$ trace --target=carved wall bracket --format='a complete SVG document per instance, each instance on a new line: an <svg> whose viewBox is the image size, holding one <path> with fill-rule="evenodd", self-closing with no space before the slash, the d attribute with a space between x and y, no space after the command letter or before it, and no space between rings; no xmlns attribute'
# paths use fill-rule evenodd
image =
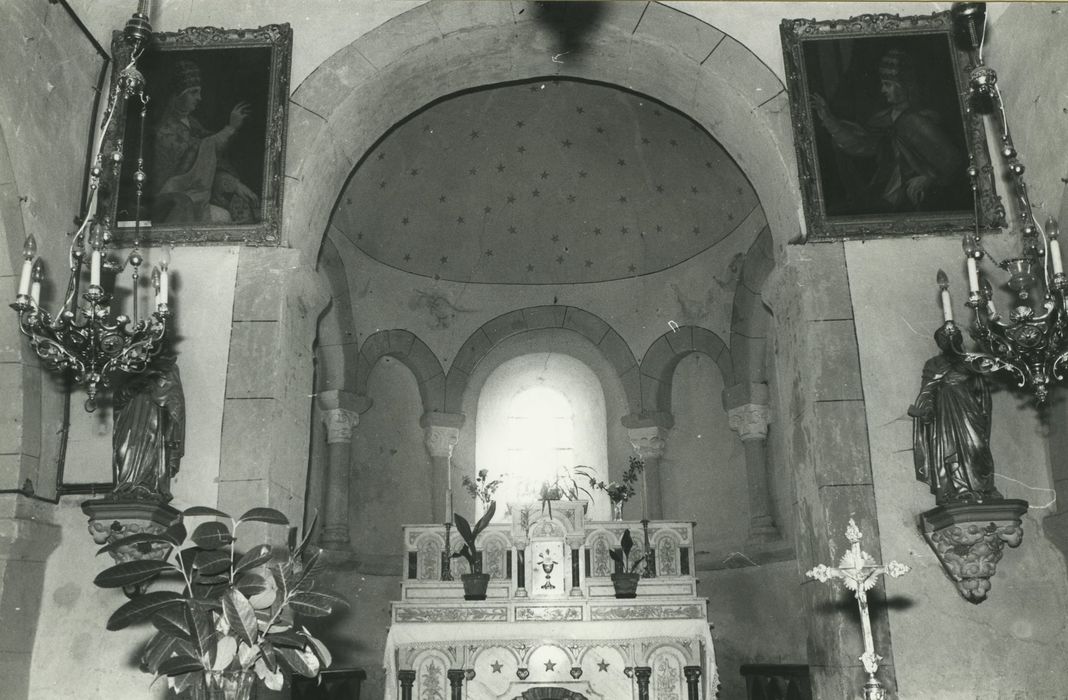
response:
<svg viewBox="0 0 1068 700"><path fill-rule="evenodd" d="M947 575L955 584L960 594L970 603L979 604L985 600L991 588L990 579L995 575L1005 547L1015 548L1021 544L1023 535L1021 518L1028 508L1027 501L1016 499L1004 499L975 504L951 504L938 507L920 514L924 537L941 562Z"/></svg>
<svg viewBox="0 0 1068 700"><path fill-rule="evenodd" d="M167 505L149 501L123 501L107 499L84 501L81 509L89 518L89 533L97 545L105 546L139 533L160 534L180 523L183 517L179 511ZM112 549L109 553L116 563L122 563L139 560L165 560L173 546L164 542L141 542ZM132 587L123 587L126 595L132 598L144 592L151 581Z"/></svg>

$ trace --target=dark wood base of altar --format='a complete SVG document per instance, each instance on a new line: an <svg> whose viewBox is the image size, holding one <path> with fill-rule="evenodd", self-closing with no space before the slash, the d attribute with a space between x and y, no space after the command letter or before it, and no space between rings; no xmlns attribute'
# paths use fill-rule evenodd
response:
<svg viewBox="0 0 1068 700"><path fill-rule="evenodd" d="M554 686L537 686L524 691L509 700L592 700L583 693L566 688ZM446 674L450 685L449 700L464 700L464 681L469 677L469 671L462 669L449 669ZM650 700L650 684L653 672L653 667L644 666L633 668L633 676L637 686L638 700ZM701 673L701 666L685 666L684 671L687 687L687 700L702 700L700 681ZM398 670L398 677L401 689L400 700L413 700L413 688L417 675L415 669Z"/></svg>

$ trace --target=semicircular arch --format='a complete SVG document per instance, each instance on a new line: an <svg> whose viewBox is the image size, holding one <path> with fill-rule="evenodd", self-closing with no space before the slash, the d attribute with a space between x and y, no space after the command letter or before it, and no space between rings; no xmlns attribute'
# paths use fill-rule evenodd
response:
<svg viewBox="0 0 1068 700"><path fill-rule="evenodd" d="M728 347L714 332L699 326L681 326L677 329L668 331L651 344L641 362L642 415L671 414L673 375L680 361L694 352L703 353L713 360L719 369L725 385L730 386L734 381L734 368Z"/></svg>
<svg viewBox="0 0 1068 700"><path fill-rule="evenodd" d="M418 109L452 93L495 84L556 76L586 79L621 86L663 102L696 120L723 145L755 186L776 240L781 245L797 236L799 195L785 89L778 77L748 48L706 22L662 4L607 3L603 17L569 48L570 61L546 63L546 32L530 12L523 16L501 11L499 4L430 2L403 13L353 41L314 70L291 95L284 230L289 245L301 249L306 259L314 260L334 204L353 169L383 134ZM662 40L666 30L696 37L683 47ZM465 50L455 50L461 40Z"/></svg>
<svg viewBox="0 0 1068 700"><path fill-rule="evenodd" d="M368 337L361 346L357 359L356 376L356 394L366 394L368 381L371 371L380 359L387 356L396 359L409 369L416 379L424 412L441 411L444 403L445 377L439 360L430 348L411 331L400 329L379 331Z"/></svg>

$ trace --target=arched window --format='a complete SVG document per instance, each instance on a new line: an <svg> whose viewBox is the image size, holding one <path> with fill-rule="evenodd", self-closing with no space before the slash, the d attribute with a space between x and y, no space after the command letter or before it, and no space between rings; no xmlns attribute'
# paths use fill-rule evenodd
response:
<svg viewBox="0 0 1068 700"><path fill-rule="evenodd" d="M476 469L488 469L489 479L502 478L504 482L496 494L499 518L507 518L507 504L536 502L543 483L552 481L574 466L585 465L602 478L607 472L607 435L604 391L596 374L583 362L569 355L558 353L521 355L502 363L490 373L479 394L476 429ZM597 497L588 515L595 519L608 519L610 507L607 498Z"/></svg>
<svg viewBox="0 0 1068 700"><path fill-rule="evenodd" d="M571 403L563 393L544 385L521 390L513 396L508 408L506 446L508 458L510 480L513 484L512 495L528 500L536 498L543 483L554 481L576 463L574 455L574 414Z"/></svg>

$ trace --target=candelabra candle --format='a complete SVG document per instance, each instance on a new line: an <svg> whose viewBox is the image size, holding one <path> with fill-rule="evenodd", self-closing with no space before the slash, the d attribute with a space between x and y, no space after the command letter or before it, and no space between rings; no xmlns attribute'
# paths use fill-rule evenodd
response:
<svg viewBox="0 0 1068 700"><path fill-rule="evenodd" d="M16 298L20 297L24 297L29 293L34 259L37 254L37 245L34 237L31 233L25 240L23 248L23 261Z"/></svg>
<svg viewBox="0 0 1068 700"><path fill-rule="evenodd" d="M953 317L952 304L948 288L949 284L947 275L943 270L939 269L936 277L938 285L940 288L940 293L944 322L951 322L955 319Z"/></svg>
<svg viewBox="0 0 1068 700"><path fill-rule="evenodd" d="M30 290L30 296L34 307L39 306L40 298L41 286L43 279L43 263L39 258L33 266L32 275L32 280Z"/></svg>
<svg viewBox="0 0 1068 700"><path fill-rule="evenodd" d="M1059 228L1056 220L1051 216L1047 219L1046 226L1046 232L1049 238L1049 253L1054 275L1064 275L1063 265L1059 243Z"/></svg>

